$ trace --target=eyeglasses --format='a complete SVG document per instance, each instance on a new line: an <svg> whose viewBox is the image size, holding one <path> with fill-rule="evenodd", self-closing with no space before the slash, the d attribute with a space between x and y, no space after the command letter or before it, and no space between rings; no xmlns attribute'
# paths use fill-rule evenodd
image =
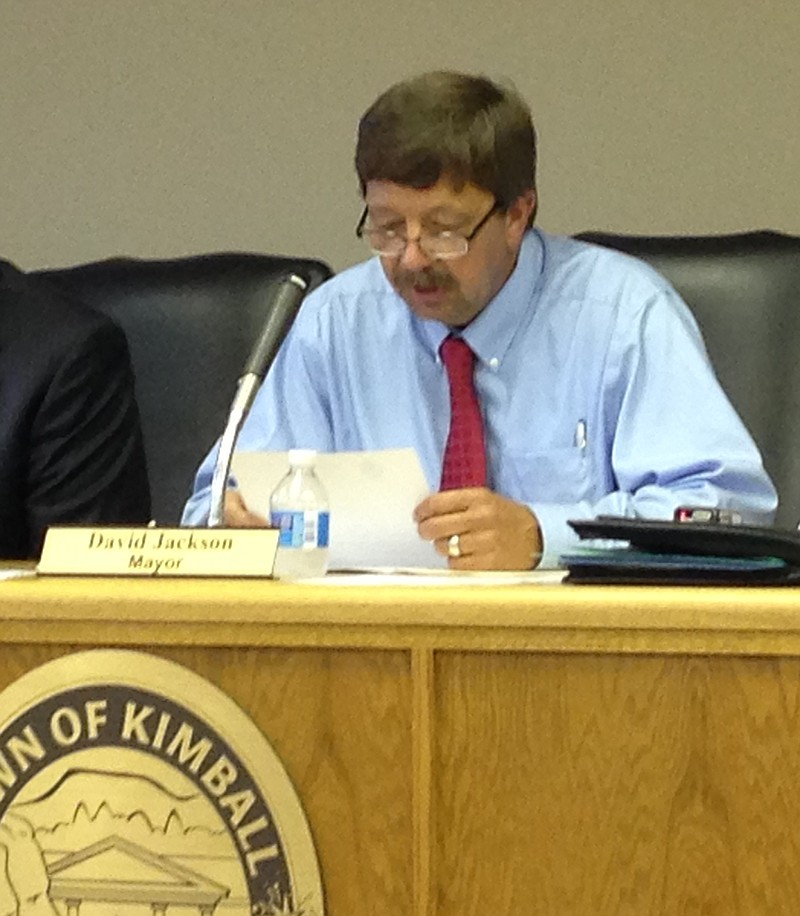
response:
<svg viewBox="0 0 800 916"><path fill-rule="evenodd" d="M470 243L493 215L500 210L500 205L496 200L490 209L469 234L448 230L433 234L422 234L413 240L429 258L437 260L447 260L460 258L467 254ZM404 252L410 240L400 231L390 228L374 227L366 224L369 209L365 206L356 228L356 235L364 240L375 254L387 257L400 257Z"/></svg>

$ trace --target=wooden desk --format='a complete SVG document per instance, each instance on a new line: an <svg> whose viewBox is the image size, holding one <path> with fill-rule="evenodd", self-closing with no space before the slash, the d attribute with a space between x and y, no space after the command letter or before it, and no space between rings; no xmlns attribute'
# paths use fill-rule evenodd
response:
<svg viewBox="0 0 800 916"><path fill-rule="evenodd" d="M792 590L607 588L556 586L327 588L258 581L28 579L0 583L0 687L50 658L88 646L135 646L182 663L215 683L243 707L272 742L297 787L316 838L330 916L421 916L718 914L722 916L800 914L800 593Z"/></svg>

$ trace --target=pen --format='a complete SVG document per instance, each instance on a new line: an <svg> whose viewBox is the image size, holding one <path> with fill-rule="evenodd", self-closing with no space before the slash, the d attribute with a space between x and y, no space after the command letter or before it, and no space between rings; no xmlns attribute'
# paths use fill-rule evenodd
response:
<svg viewBox="0 0 800 916"><path fill-rule="evenodd" d="M582 419L577 422L575 432L575 446L581 450L585 449L587 444L586 429L586 421Z"/></svg>

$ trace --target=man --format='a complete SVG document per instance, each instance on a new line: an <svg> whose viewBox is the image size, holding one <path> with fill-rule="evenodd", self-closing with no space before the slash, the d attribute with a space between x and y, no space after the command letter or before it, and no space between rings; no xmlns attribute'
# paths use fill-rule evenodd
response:
<svg viewBox="0 0 800 916"><path fill-rule="evenodd" d="M126 341L122 331L108 318L62 296L44 280L25 275L7 261L0 261L0 558L33 558L39 556L46 527L52 524L147 523L150 513L150 496L140 426Z"/></svg>
<svg viewBox="0 0 800 916"><path fill-rule="evenodd" d="M299 445L326 451L415 446L434 493L415 509L418 530L457 569L522 569L552 564L577 541L566 521L604 514L670 518L679 504L735 507L751 522L769 522L777 501L754 444L715 380L694 320L673 289L648 267L623 255L531 229L537 205L535 135L529 110L515 92L480 77L437 71L397 84L379 97L360 121L355 164L366 205L357 229L378 257L341 273L307 298L239 439L241 449L283 449ZM206 515L212 458L202 464L184 521L201 524ZM233 525L263 524L233 490L226 494L226 520ZM453 468L454 438L479 443L462 447L467 474ZM456 347L467 362L450 369Z"/></svg>

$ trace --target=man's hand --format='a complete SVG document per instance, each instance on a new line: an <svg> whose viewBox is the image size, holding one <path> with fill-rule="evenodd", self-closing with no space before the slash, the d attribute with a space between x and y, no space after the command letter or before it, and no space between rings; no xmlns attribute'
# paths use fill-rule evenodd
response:
<svg viewBox="0 0 800 916"><path fill-rule="evenodd" d="M263 527L268 527L267 519L260 515L248 509L239 491L235 489L227 489L224 498L224 521L227 526L244 528Z"/></svg>
<svg viewBox="0 0 800 916"><path fill-rule="evenodd" d="M449 568L459 570L517 570L534 568L540 560L542 547L541 533L536 517L527 507L499 495L485 488L469 488L443 491L430 495L416 507L414 515L421 538L433 541L437 552L449 558ZM448 550L450 539L457 534L461 557L453 557Z"/></svg>

